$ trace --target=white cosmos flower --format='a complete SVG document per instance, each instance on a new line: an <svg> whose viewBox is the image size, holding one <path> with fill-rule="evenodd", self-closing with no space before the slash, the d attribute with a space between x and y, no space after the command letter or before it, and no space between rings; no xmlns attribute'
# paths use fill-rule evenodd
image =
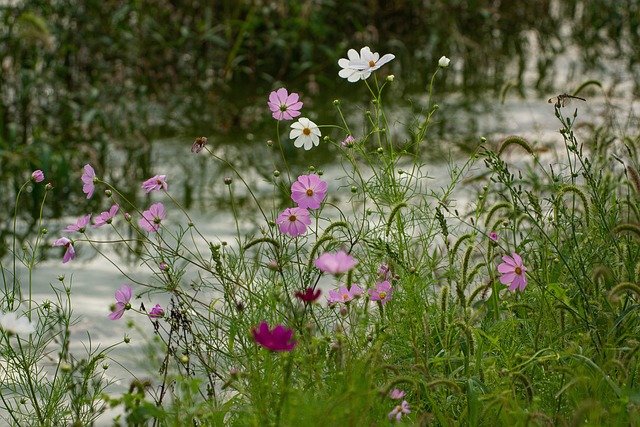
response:
<svg viewBox="0 0 640 427"><path fill-rule="evenodd" d="M8 312L6 313L0 312L0 328L5 331L12 334L21 335L26 335L35 332L35 328L31 321L30 321L25 317L18 317L18 314L15 312Z"/></svg>
<svg viewBox="0 0 640 427"><path fill-rule="evenodd" d="M361 79L364 80L368 78L371 74L374 71L395 58L394 54L386 54L382 57L376 52L372 52L368 46L366 46L361 49L359 54L355 49L350 49L348 52L348 58L342 58L338 61L338 65L342 68L339 73L340 77L345 78L350 82L355 82Z"/></svg>
<svg viewBox="0 0 640 427"><path fill-rule="evenodd" d="M315 123L304 117L303 117L291 125L292 130L290 131L289 138L294 139L294 146L298 148L302 147L306 150L310 150L314 146L318 146L321 133L318 127Z"/></svg>

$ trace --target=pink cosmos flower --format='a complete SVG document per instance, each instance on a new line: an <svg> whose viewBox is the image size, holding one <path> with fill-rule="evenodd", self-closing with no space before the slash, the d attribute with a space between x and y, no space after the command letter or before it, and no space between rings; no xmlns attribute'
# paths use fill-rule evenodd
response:
<svg viewBox="0 0 640 427"><path fill-rule="evenodd" d="M362 294L362 290L354 283L348 291L345 285L341 286L337 292L333 290L329 290L329 297L327 297L329 304L342 303L347 303L358 297Z"/></svg>
<svg viewBox="0 0 640 427"><path fill-rule="evenodd" d="M132 308L129 302L132 296L132 288L126 285L124 285L115 293L116 303L112 308L112 312L108 315L109 319L113 320L117 320L121 318L125 310Z"/></svg>
<svg viewBox="0 0 640 427"><path fill-rule="evenodd" d="M491 240L496 241L498 240L498 236L497 233L493 232L490 232L489 237Z"/></svg>
<svg viewBox="0 0 640 427"><path fill-rule="evenodd" d="M391 393L390 398L393 399L400 399L404 397L405 395L405 391L397 390L399 389L394 389Z"/></svg>
<svg viewBox="0 0 640 427"><path fill-rule="evenodd" d="M352 147L355 141L355 139L353 136L349 135L341 142L342 146L348 148Z"/></svg>
<svg viewBox="0 0 640 427"><path fill-rule="evenodd" d="M40 170L36 170L31 174L31 178L34 182L38 183L43 181L45 177L44 178L44 173Z"/></svg>
<svg viewBox="0 0 640 427"><path fill-rule="evenodd" d="M199 137L197 138L196 138L191 148L191 152L194 153L198 154L208 143L208 138L206 137Z"/></svg>
<svg viewBox="0 0 640 427"><path fill-rule="evenodd" d="M376 284L376 290L371 289L367 290L370 296L370 300L375 301L380 301L383 306L387 301L392 300L393 289L391 285L388 281L384 281Z"/></svg>
<svg viewBox="0 0 640 427"><path fill-rule="evenodd" d="M303 292L304 291L299 291L295 292L295 297L296 297L306 303L311 303L315 301L319 298L321 294L321 290L319 289L318 289L314 291L314 288L310 287Z"/></svg>
<svg viewBox="0 0 640 427"><path fill-rule="evenodd" d="M326 252L322 254L319 258L314 261L314 265L323 272L334 274L342 274L354 268L359 262L352 256L341 250L334 254Z"/></svg>
<svg viewBox="0 0 640 427"><path fill-rule="evenodd" d="M140 226L145 228L147 232L157 232L160 226L161 222L166 216L166 212L162 203L157 203L150 206L149 210L143 211L143 218L141 218L139 222Z"/></svg>
<svg viewBox="0 0 640 427"><path fill-rule="evenodd" d="M96 228L102 226L106 224L111 224L112 221L119 209L119 206L116 204L114 204L109 211L104 211L98 216L94 218L94 225L91 227Z"/></svg>
<svg viewBox="0 0 640 427"><path fill-rule="evenodd" d="M77 231L81 233L85 232L86 227L90 222L92 214L89 214L85 216L78 219L75 225L68 225L66 229L62 230L64 232L70 232Z"/></svg>
<svg viewBox="0 0 640 427"><path fill-rule="evenodd" d="M84 171L85 171L81 177L83 184L83 192L87 195L87 199L91 198L94 192L95 188L95 183L97 179L95 173L94 169L88 164L84 166Z"/></svg>
<svg viewBox="0 0 640 427"><path fill-rule="evenodd" d="M161 304L156 304L154 308L152 308L148 315L149 318L159 318L164 316L164 311L160 305Z"/></svg>
<svg viewBox="0 0 640 427"><path fill-rule="evenodd" d="M71 240L65 237L63 237L56 240L51 246L57 247L58 246L63 246L67 248L63 257L63 263L67 263L68 261L76 258L76 254Z"/></svg>
<svg viewBox="0 0 640 427"><path fill-rule="evenodd" d="M311 220L309 217L309 213L306 208L295 207L285 209L283 213L278 216L276 223L280 225L280 231L285 234L288 234L293 237L306 232L307 226L311 224Z"/></svg>
<svg viewBox="0 0 640 427"><path fill-rule="evenodd" d="M276 325L273 329L273 331L270 330L269 326L266 322L262 322L257 329L252 327L252 333L256 343L272 351L291 351L296 345L298 341L291 341L293 333L293 329L287 329L280 325Z"/></svg>
<svg viewBox="0 0 640 427"><path fill-rule="evenodd" d="M409 408L409 403L405 400L403 400L401 404L402 405L397 405L388 415L389 420L393 420L395 418L396 422L400 422L403 414L407 414L411 412Z"/></svg>
<svg viewBox="0 0 640 427"><path fill-rule="evenodd" d="M527 279L525 275L527 269L523 264L522 258L516 253L512 253L513 257L507 256L503 256L502 258L504 262L498 266L498 271L503 274L500 278L501 283L505 285L510 284L508 289L512 291L518 288L523 292L527 284Z"/></svg>
<svg viewBox="0 0 640 427"><path fill-rule="evenodd" d="M314 174L308 175L301 175L296 182L292 184L291 191L292 192L291 197L293 201L297 203L300 208L316 209L319 208L326 194L328 184L320 179L318 175Z"/></svg>
<svg viewBox="0 0 640 427"><path fill-rule="evenodd" d="M281 88L276 91L270 92L268 105L272 113L273 118L277 120L290 120L300 115L301 114L299 110L303 107L303 103L299 101L299 97L297 93L288 94L288 92L285 88Z"/></svg>
<svg viewBox="0 0 640 427"><path fill-rule="evenodd" d="M391 279L391 272L389 267L387 264L383 264L379 267L378 272L378 279L382 280L383 281L387 281Z"/></svg>
<svg viewBox="0 0 640 427"><path fill-rule="evenodd" d="M168 188L166 181L166 175L157 175L143 182L141 188L145 189L147 194L153 190L159 190L157 191L164 189L166 192Z"/></svg>

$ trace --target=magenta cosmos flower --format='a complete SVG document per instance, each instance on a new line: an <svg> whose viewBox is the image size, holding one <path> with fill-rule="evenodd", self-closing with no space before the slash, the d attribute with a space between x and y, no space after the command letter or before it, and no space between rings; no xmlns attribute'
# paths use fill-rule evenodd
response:
<svg viewBox="0 0 640 427"><path fill-rule="evenodd" d="M314 261L314 265L323 272L333 274L339 274L344 273L354 268L359 262L352 256L341 250L334 254L326 252Z"/></svg>
<svg viewBox="0 0 640 427"><path fill-rule="evenodd" d="M513 257L507 256L503 256L502 258L504 262L498 266L498 271L503 274L500 278L501 283L505 285L511 284L508 289L512 291L518 288L523 292L527 284L527 280L525 273L527 269L523 264L522 258L516 253L512 253Z"/></svg>
<svg viewBox="0 0 640 427"><path fill-rule="evenodd" d="M307 226L311 224L311 220L309 217L309 212L304 208L295 207L293 208L288 208L281 214L277 218L276 222L279 226L281 233L288 234L293 237L306 232Z"/></svg>
<svg viewBox="0 0 640 427"><path fill-rule="evenodd" d="M63 263L67 263L68 261L76 258L76 254L71 240L65 237L63 237L56 240L52 245L53 247L63 246L67 248L63 257Z"/></svg>
<svg viewBox="0 0 640 427"><path fill-rule="evenodd" d="M387 301L392 300L393 289L391 285L388 281L384 281L376 284L376 290L371 289L367 290L370 296L370 300L375 301L380 301L383 306Z"/></svg>
<svg viewBox="0 0 640 427"><path fill-rule="evenodd" d="M140 226L145 228L147 232L157 232L163 219L166 217L166 212L162 203L157 203L150 206L149 210L143 211L143 218L141 218L139 222Z"/></svg>
<svg viewBox="0 0 640 427"><path fill-rule="evenodd" d="M403 400L401 404L396 406L388 415L389 420L393 420L395 418L396 422L400 422L403 414L407 414L411 412L409 408L409 403L405 400Z"/></svg>
<svg viewBox="0 0 640 427"><path fill-rule="evenodd" d="M43 181L45 177L44 176L44 172L43 174L42 170L36 170L31 174L31 178L34 182L38 183Z"/></svg>
<svg viewBox="0 0 640 427"><path fill-rule="evenodd" d="M167 191L168 187L166 181L166 175L157 175L143 182L140 188L146 189L145 193L148 193L154 190L163 190Z"/></svg>
<svg viewBox="0 0 640 427"><path fill-rule="evenodd" d="M148 315L149 318L159 318L164 316L164 311L160 305L161 304L156 304L154 308L152 308Z"/></svg>
<svg viewBox="0 0 640 427"><path fill-rule="evenodd" d="M498 236L497 233L493 232L491 232L489 233L489 237L493 242L494 240L494 242L498 240Z"/></svg>
<svg viewBox="0 0 640 427"><path fill-rule="evenodd" d="M90 222L92 214L89 214L83 217L79 218L78 218L75 225L68 225L66 229L62 230L64 232L71 232L76 231L82 233L86 232L85 231L87 226Z"/></svg>
<svg viewBox="0 0 640 427"><path fill-rule="evenodd" d="M285 88L281 88L276 91L270 92L268 105L272 113L273 118L277 120L290 120L300 115L301 114L299 110L303 107L303 103L299 101L299 97L297 93L293 93L289 94Z"/></svg>
<svg viewBox="0 0 640 427"><path fill-rule="evenodd" d="M362 294L362 290L354 283L349 290L344 285L340 287L338 291L330 290L329 293L329 297L327 297L327 301L331 304L340 303L347 303L358 297Z"/></svg>
<svg viewBox="0 0 640 427"><path fill-rule="evenodd" d="M94 218L94 225L91 227L96 228L102 226L106 224L111 224L112 221L119 209L119 206L116 204L114 204L109 211L104 211L98 216Z"/></svg>
<svg viewBox="0 0 640 427"><path fill-rule="evenodd" d="M255 342L264 347L272 351L291 351L296 345L298 341L292 341L293 329L287 329L281 325L274 326L273 331L270 330L269 326L266 322L262 322L257 329L252 327L252 332Z"/></svg>
<svg viewBox="0 0 640 427"><path fill-rule="evenodd" d="M309 287L303 292L304 291L299 291L295 292L295 297L306 303L311 303L315 301L319 298L321 294L321 290L320 289L314 290L314 288L310 287Z"/></svg>
<svg viewBox="0 0 640 427"><path fill-rule="evenodd" d="M88 164L84 166L84 171L85 171L81 177L83 184L83 192L87 195L87 199L91 198L94 192L95 188L95 183L97 179L95 173L94 169Z"/></svg>
<svg viewBox="0 0 640 427"><path fill-rule="evenodd" d="M301 175L296 182L292 184L291 191L291 197L293 201L297 203L299 208L317 209L320 207L326 193L328 184L320 179L318 175L314 174L308 175Z"/></svg>
<svg viewBox="0 0 640 427"><path fill-rule="evenodd" d="M117 320L121 318L125 310L132 308L129 302L132 296L132 288L124 284L115 294L116 302L112 309L112 312L108 315L109 319L113 320Z"/></svg>

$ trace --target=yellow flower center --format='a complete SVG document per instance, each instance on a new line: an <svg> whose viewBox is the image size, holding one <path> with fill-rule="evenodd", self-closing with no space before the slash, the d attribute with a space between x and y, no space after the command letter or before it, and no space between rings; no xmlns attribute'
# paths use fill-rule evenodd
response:
<svg viewBox="0 0 640 427"><path fill-rule="evenodd" d="M379 292L379 296L381 300L382 299L386 298L386 293L384 292Z"/></svg>
<svg viewBox="0 0 640 427"><path fill-rule="evenodd" d="M291 222L295 222L297 219L296 215L290 215L289 217L289 221Z"/></svg>
<svg viewBox="0 0 640 427"><path fill-rule="evenodd" d="M302 131L304 135L308 135L307 136L311 134L311 132L310 128L304 128L303 131Z"/></svg>
<svg viewBox="0 0 640 427"><path fill-rule="evenodd" d="M312 189L307 189L306 194L309 196L313 196L314 192Z"/></svg>
<svg viewBox="0 0 640 427"><path fill-rule="evenodd" d="M347 301L346 300L350 297L349 296L348 294L344 294L343 296L343 300Z"/></svg>
<svg viewBox="0 0 640 427"><path fill-rule="evenodd" d="M518 266L516 266L514 272L518 275L522 274L522 269Z"/></svg>
<svg viewBox="0 0 640 427"><path fill-rule="evenodd" d="M372 59L370 62L369 60L369 65L370 67L374 67L376 64Z"/></svg>

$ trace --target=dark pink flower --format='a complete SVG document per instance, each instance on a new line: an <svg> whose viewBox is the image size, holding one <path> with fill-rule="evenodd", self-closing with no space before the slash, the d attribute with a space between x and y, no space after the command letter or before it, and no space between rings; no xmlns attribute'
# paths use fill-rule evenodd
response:
<svg viewBox="0 0 640 427"><path fill-rule="evenodd" d="M97 179L95 173L94 169L88 164L84 166L84 171L85 171L81 177L83 184L83 192L87 195L87 199L91 198L94 192L95 188L95 183Z"/></svg>
<svg viewBox="0 0 640 427"><path fill-rule="evenodd" d="M102 226L106 224L111 224L112 221L119 209L119 206L116 204L114 204L109 211L104 211L98 216L94 218L94 225L91 227L96 228Z"/></svg>
<svg viewBox="0 0 640 427"><path fill-rule="evenodd" d="M303 103L299 101L299 97L297 93L293 93L289 94L285 88L281 88L276 91L270 92L268 105L272 113L273 118L277 120L290 120L300 115L301 114L299 110L303 107Z"/></svg>
<svg viewBox="0 0 640 427"><path fill-rule="evenodd" d="M344 285L340 287L338 291L330 290L329 293L329 297L327 297L329 304L342 303L347 303L358 297L362 294L362 290L354 283L349 290Z"/></svg>
<svg viewBox="0 0 640 427"><path fill-rule="evenodd" d="M166 175L157 175L143 182L141 187L147 191L144 193L148 193L154 190L163 190L167 191L168 187L166 181Z"/></svg>
<svg viewBox="0 0 640 427"><path fill-rule="evenodd" d="M163 219L166 217L166 212L162 203L157 203L150 206L149 210L143 211L143 218L141 218L139 222L140 226L145 228L147 232L157 232Z"/></svg>
<svg viewBox="0 0 640 427"><path fill-rule="evenodd" d="M31 174L31 178L34 182L38 183L43 181L45 177L44 178L44 173L40 170L36 170Z"/></svg>
<svg viewBox="0 0 640 427"><path fill-rule="evenodd" d="M67 248L63 257L63 263L67 263L68 261L76 258L76 254L71 240L65 237L63 237L56 240L51 246L57 247L58 246L63 246Z"/></svg>
<svg viewBox="0 0 640 427"><path fill-rule="evenodd" d="M497 233L493 232L490 232L489 237L492 241L496 241L498 240L498 236Z"/></svg>
<svg viewBox="0 0 640 427"><path fill-rule="evenodd" d="M148 315L149 318L159 318L164 316L164 311L160 305L161 304L156 304L154 308L152 308Z"/></svg>
<svg viewBox="0 0 640 427"><path fill-rule="evenodd" d="M92 214L89 214L85 216L78 219L75 225L68 225L66 229L62 230L64 232L71 232L76 231L82 233L86 232L85 231L87 226L90 222Z"/></svg>
<svg viewBox="0 0 640 427"><path fill-rule="evenodd" d="M344 273L354 268L359 262L352 256L341 250L334 254L326 252L314 261L314 265L320 270L325 273L338 274Z"/></svg>
<svg viewBox="0 0 640 427"><path fill-rule="evenodd" d="M269 326L266 322L262 322L257 329L253 327L252 332L255 342L264 347L272 351L292 351L298 341L291 341L293 333L293 329L286 329L281 325L276 325L272 332L269 327Z"/></svg>
<svg viewBox="0 0 640 427"><path fill-rule="evenodd" d="M372 301L380 301L383 306L387 301L392 300L393 289L391 285L388 281L384 281L376 284L376 290L370 289L369 288L368 292Z"/></svg>
<svg viewBox="0 0 640 427"><path fill-rule="evenodd" d="M276 222L279 226L281 233L288 234L293 237L306 232L307 226L311 224L311 220L309 217L309 212L304 208L295 207L293 208L288 208L281 214L277 218Z"/></svg>
<svg viewBox="0 0 640 427"><path fill-rule="evenodd" d="M523 292L527 284L527 279L525 275L527 269L523 264L522 258L516 253L512 253L513 257L507 256L503 256L502 258L504 262L498 266L498 271L503 274L500 278L501 283L505 285L510 284L509 290L514 291L517 287Z"/></svg>
<svg viewBox="0 0 640 427"><path fill-rule="evenodd" d="M401 404L396 406L388 415L389 420L393 420L395 418L396 422L400 422L403 414L407 414L411 412L409 408L409 403L405 400L403 400Z"/></svg>
<svg viewBox="0 0 640 427"><path fill-rule="evenodd" d="M132 296L132 288L126 285L124 285L115 293L116 303L112 308L112 312L108 315L109 319L113 320L117 320L121 318L125 310L132 308L129 302Z"/></svg>
<svg viewBox="0 0 640 427"><path fill-rule="evenodd" d="M314 288L310 287L303 292L304 291L297 291L295 294L296 297L306 303L311 303L315 301L319 298L321 294L321 290L319 289L318 289L314 291Z"/></svg>
<svg viewBox="0 0 640 427"><path fill-rule="evenodd" d="M291 197L293 201L297 203L300 208L316 209L320 207L327 190L327 182L320 180L319 176L315 174L311 174L309 175L303 175L299 176L297 181L291 186Z"/></svg>

